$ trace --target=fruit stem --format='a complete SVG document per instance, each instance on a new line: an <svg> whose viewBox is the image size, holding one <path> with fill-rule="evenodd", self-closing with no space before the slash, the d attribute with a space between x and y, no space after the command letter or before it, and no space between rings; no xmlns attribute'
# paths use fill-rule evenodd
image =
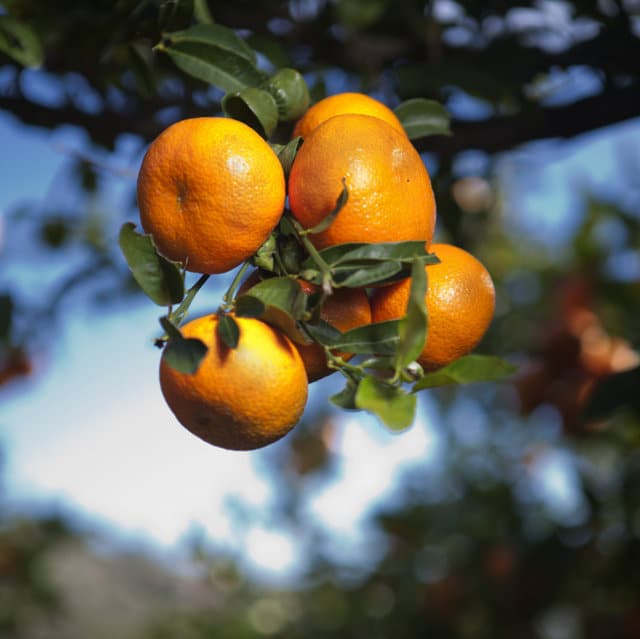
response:
<svg viewBox="0 0 640 639"><path fill-rule="evenodd" d="M176 324L176 326L180 326L187 313L187 312L197 293L211 276L208 274L203 274L189 290L180 304L175 310L169 313L169 320Z"/></svg>
<svg viewBox="0 0 640 639"><path fill-rule="evenodd" d="M236 291L241 282L243 277L250 265L250 261L246 260L242 265L234 277L229 288L223 296L221 308L224 310L230 310L233 305L233 299Z"/></svg>
<svg viewBox="0 0 640 639"><path fill-rule="evenodd" d="M309 239L300 225L295 219L291 218L290 220L298 238L302 243L322 274L322 289L324 294L328 296L332 294L332 275L331 268L322 257L311 241Z"/></svg>
<svg viewBox="0 0 640 639"><path fill-rule="evenodd" d="M357 383L363 376L362 367L349 364L340 357L334 354L329 347L325 346L324 348L327 359L328 368L340 371L345 377Z"/></svg>

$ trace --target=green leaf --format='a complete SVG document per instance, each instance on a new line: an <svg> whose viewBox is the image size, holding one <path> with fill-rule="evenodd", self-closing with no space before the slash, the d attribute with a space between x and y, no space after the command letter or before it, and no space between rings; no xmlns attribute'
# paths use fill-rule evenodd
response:
<svg viewBox="0 0 640 639"><path fill-rule="evenodd" d="M399 321L399 342L396 355L396 373L400 371L417 359L424 347L427 336L428 319L425 299L427 290L427 279L426 270L420 260L415 259L412 267L410 292L405 317Z"/></svg>
<svg viewBox="0 0 640 639"><path fill-rule="evenodd" d="M277 327L295 341L303 344L308 342L307 338L298 328L297 321L301 319L305 311L305 296L299 284L293 279L286 277L274 277L262 281L253 286L248 292L240 296L236 300L235 314L239 317L253 317L258 318Z"/></svg>
<svg viewBox="0 0 640 639"><path fill-rule="evenodd" d="M297 70L290 68L282 68L268 80L267 88L273 97L278 106L279 119L286 122L298 119L304 113L308 107L310 102L310 97L308 88L303 76Z"/></svg>
<svg viewBox="0 0 640 639"><path fill-rule="evenodd" d="M403 430L411 426L414 420L417 399L415 395L408 394L404 389L386 384L382 381L372 377L365 377L359 382L355 398L355 404L357 408L366 410L376 415L385 425L394 430Z"/></svg>
<svg viewBox="0 0 640 639"><path fill-rule="evenodd" d="M276 153L279 159L286 177L288 178L294 159L303 141L302 137L298 136L285 145L272 145L272 147Z"/></svg>
<svg viewBox="0 0 640 639"><path fill-rule="evenodd" d="M399 320L389 320L384 322L374 323L349 330L342 334L338 340L328 345L339 350L357 354L394 355L399 341L398 331L399 327Z"/></svg>
<svg viewBox="0 0 640 639"><path fill-rule="evenodd" d="M358 267L345 265L340 269L335 269L333 278L336 285L344 287L359 288L376 285L395 279L403 270L403 265L397 262L388 262L374 263L370 265Z"/></svg>
<svg viewBox="0 0 640 639"><path fill-rule="evenodd" d="M628 407L640 412L640 366L629 370L613 374L600 381L593 390L579 419L584 423L600 420L610 417L616 410Z"/></svg>
<svg viewBox="0 0 640 639"><path fill-rule="evenodd" d="M433 135L451 135L450 124L450 115L443 105L436 101L419 98L415 98L406 101L397 106L394 111L402 124L409 139L415 139Z"/></svg>
<svg viewBox="0 0 640 639"><path fill-rule="evenodd" d="M251 259L255 267L269 271L273 271L275 263L275 255L277 247L276 235L272 233L254 255Z"/></svg>
<svg viewBox="0 0 640 639"><path fill-rule="evenodd" d="M227 314L222 314L218 316L217 330L217 334L224 344L233 350L237 347L240 335L239 328L233 317Z"/></svg>
<svg viewBox="0 0 640 639"><path fill-rule="evenodd" d="M315 341L322 345L331 346L341 340L342 334L339 330L324 320L320 320L313 323L304 322L304 328Z"/></svg>
<svg viewBox="0 0 640 639"><path fill-rule="evenodd" d="M2 294L0 297L0 342L8 340L11 330L14 306L12 298L9 294Z"/></svg>
<svg viewBox="0 0 640 639"><path fill-rule="evenodd" d="M323 260L330 266L378 261L383 262L390 260L395 260L411 264L416 257L424 258L423 265L435 263L439 261L436 256L427 252L424 241L417 241L368 243L368 242L339 244L322 250L320 254ZM314 267L313 261L309 258L303 266L308 267Z"/></svg>
<svg viewBox="0 0 640 639"><path fill-rule="evenodd" d="M0 15L0 51L7 55L23 66L35 68L41 66L43 59L43 49L38 35L26 24L13 18L4 15Z"/></svg>
<svg viewBox="0 0 640 639"><path fill-rule="evenodd" d="M209 23L195 25L188 29L164 34L164 38L172 44L188 42L193 43L199 43L220 49L244 58L255 67L257 61L255 51L241 38L230 28L217 24Z"/></svg>
<svg viewBox="0 0 640 639"><path fill-rule="evenodd" d="M436 371L427 374L415 384L412 390L417 391L434 387L452 384L463 384L479 382L499 381L513 374L518 369L499 357L475 354L471 354L462 357L448 365Z"/></svg>
<svg viewBox="0 0 640 639"><path fill-rule="evenodd" d="M160 320L161 325L169 337L168 341L162 353L162 360L168 365L176 371L187 374L194 374L197 370L200 364L207 352L207 346L200 340L196 338L184 338L178 328L167 318L163 317Z"/></svg>
<svg viewBox="0 0 640 639"><path fill-rule="evenodd" d="M255 87L249 87L241 91L225 94L221 105L224 112L227 116L243 122L255 130L263 137L267 138L271 136L278 123L278 110L275 100L269 92Z"/></svg>
<svg viewBox="0 0 640 639"><path fill-rule="evenodd" d="M128 222L122 225L119 235L119 244L122 252L137 283L152 301L161 306L167 306L180 302L184 295L184 285L183 276L178 264L170 261L158 254L151 236L137 233L133 223Z"/></svg>
<svg viewBox="0 0 640 639"><path fill-rule="evenodd" d="M339 213L346 204L348 200L348 191L345 178L342 178L342 183L343 187L336 200L336 204L333 210L317 225L304 231L305 234L315 234L323 232L329 228Z"/></svg>
<svg viewBox="0 0 640 639"><path fill-rule="evenodd" d="M155 48L166 52L181 70L203 81L229 92L241 91L249 87L259 87L268 77L255 66L255 54L245 42L236 36L234 32L222 26L213 24L201 24L184 31L166 34L161 43Z"/></svg>
<svg viewBox="0 0 640 639"><path fill-rule="evenodd" d="M329 397L329 401L334 405L342 409L349 410L358 410L356 403L356 393L358 388L356 384L349 381L341 391Z"/></svg>
<svg viewBox="0 0 640 639"><path fill-rule="evenodd" d="M336 5L339 19L342 24L356 31L361 31L372 25L382 18L386 10L390 3L390 0L343 0Z"/></svg>

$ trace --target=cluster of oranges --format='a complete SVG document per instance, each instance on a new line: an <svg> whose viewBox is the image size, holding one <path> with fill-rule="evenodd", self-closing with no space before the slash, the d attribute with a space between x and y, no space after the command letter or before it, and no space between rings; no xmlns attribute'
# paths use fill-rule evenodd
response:
<svg viewBox="0 0 640 639"><path fill-rule="evenodd" d="M327 229L307 236L318 250L350 242L387 242L420 241L441 260L427 267L428 289L425 301L429 319L428 339L418 361L426 371L439 368L473 349L486 331L494 312L494 288L488 272L476 258L453 245L431 244L437 215L428 171L394 113L385 105L363 94L347 93L324 98L306 111L292 133L303 138L287 178L279 159L269 144L247 125L233 119L214 117L183 120L169 127L152 143L141 166L138 182L138 200L142 225L162 255L181 264L189 271L210 274L227 272L255 255L277 226L286 208L303 230L315 227L333 210L344 185L348 194L347 201ZM239 335L235 349L224 344L217 329L221 314L212 314L186 323L181 329L183 337L200 339L209 349L194 375L172 369L163 359L160 370L161 388L167 403L184 426L209 443L232 449L255 449L281 438L300 420L306 402L309 383L330 373L324 348L318 344L296 345L282 331L255 318L235 317ZM340 331L405 316L411 280L404 280L371 289L338 288L324 301L321 318ZM311 295L316 288L294 273L304 293ZM240 294L259 281L255 273L243 285Z"/></svg>

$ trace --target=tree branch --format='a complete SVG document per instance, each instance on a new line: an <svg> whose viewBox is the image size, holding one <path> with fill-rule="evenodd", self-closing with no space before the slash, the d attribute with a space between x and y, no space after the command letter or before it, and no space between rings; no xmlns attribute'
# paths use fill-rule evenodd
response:
<svg viewBox="0 0 640 639"><path fill-rule="evenodd" d="M449 137L441 136L426 138L415 143L418 150L437 153L446 158L450 158L460 151L475 149L493 153L509 150L529 141L556 138L569 138L592 130L640 116L640 92L635 85L624 89L610 89L600 94L561 107L540 107L511 115L471 121L453 120L452 126L453 135Z"/></svg>

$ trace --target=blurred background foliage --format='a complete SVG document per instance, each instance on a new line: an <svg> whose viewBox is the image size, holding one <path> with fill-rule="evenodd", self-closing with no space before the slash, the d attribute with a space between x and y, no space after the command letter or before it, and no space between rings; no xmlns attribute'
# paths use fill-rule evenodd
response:
<svg viewBox="0 0 640 639"><path fill-rule="evenodd" d="M640 115L640 3L635 0L482 2L403 0L117 0L6 0L0 3L0 110L26 126L72 131L82 144L66 150L68 159L49 195L6 211L0 232L0 263L5 274L20 273L37 255L47 261L36 292L17 283L0 290L0 385L29 384L28 376L46 351L56 324L65 322L64 301L70 297L109 309L138 293L114 241L121 222L136 218L133 165L151 139L174 119L220 112L221 92L180 74L167 57L151 51L163 32L210 20L234 28L259 52L265 69L291 65L304 73L315 97L342 90L367 91L392 106L409 97L441 100L451 113L453 134L416 141L431 173L438 205L438 236L476 253L494 275L498 296L496 319L480 350L517 362L520 371L511 383L434 391L443 448L437 462L405 476L402 496L381 506L371 521L369 556L336 561L326 532L309 522L303 506L310 489L334 474L335 413L312 414L286 441L263 454L281 500L269 517L290 527L308 550L305 577L284 588L261 584L242 574L231 558L194 539L192 574L176 575L144 558L96 554L91 538L63 518L19 520L0 510L0 635L11 637L129 637L168 638L317 637L627 639L640 637L640 456L639 399L640 202L638 149L621 147L616 155L616 184L576 184L571 219L562 224L563 209L538 211L523 206L523 194L547 190L546 157L575 151L575 141ZM546 499L544 471L559 455L570 470L576 494L570 499ZM114 178L123 184L116 199L111 192ZM282 126L275 139L286 140L290 130Z"/></svg>

